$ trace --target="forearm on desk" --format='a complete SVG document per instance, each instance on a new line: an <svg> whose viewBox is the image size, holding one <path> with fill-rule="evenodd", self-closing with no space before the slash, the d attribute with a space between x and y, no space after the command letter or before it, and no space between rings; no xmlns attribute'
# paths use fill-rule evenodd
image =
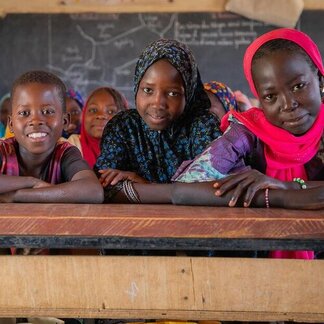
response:
<svg viewBox="0 0 324 324"><path fill-rule="evenodd" d="M207 183L175 183L173 186L171 195L173 204L186 205L225 206L227 207L232 195L231 191L221 196L222 197L215 196L215 188L213 188L213 182L209 182ZM269 202L270 208L304 209L320 209L324 208L324 186L318 186L314 188L293 190L269 189ZM266 207L265 196L265 190L260 190L255 195L252 201L252 207ZM235 207L243 207L244 196L242 196Z"/></svg>
<svg viewBox="0 0 324 324"><path fill-rule="evenodd" d="M269 190L269 201L270 207L284 208L291 209L324 209L324 186L316 186L318 187L296 190Z"/></svg>
<svg viewBox="0 0 324 324"><path fill-rule="evenodd" d="M76 180L76 181L59 184L41 188L29 189L21 189L16 191L13 198L14 202L27 202L62 203L102 203L103 199L103 192L102 188L99 183L97 185L95 182L80 180Z"/></svg>
<svg viewBox="0 0 324 324"><path fill-rule="evenodd" d="M33 177L27 176L18 176L4 175L0 175L0 194L3 193L14 191L25 188L32 188L39 180Z"/></svg>
<svg viewBox="0 0 324 324"><path fill-rule="evenodd" d="M216 206L227 207L232 196L232 190L220 197L215 195L216 189L213 187L214 181L202 183L182 183L178 182L170 184L144 184L134 183L134 188L138 195L142 204L164 204L187 205ZM304 209L319 209L324 208L324 186L314 188L294 190L269 189L269 204L271 208ZM266 208L265 195L265 190L260 190L254 196L251 207ZM122 190L116 195L117 199L111 202L128 203L129 202ZM244 195L237 202L236 207L243 207Z"/></svg>

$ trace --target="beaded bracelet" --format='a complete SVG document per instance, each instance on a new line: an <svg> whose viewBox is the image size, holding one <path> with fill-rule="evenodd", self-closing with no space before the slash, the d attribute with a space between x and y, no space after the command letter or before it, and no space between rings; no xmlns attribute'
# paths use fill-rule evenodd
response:
<svg viewBox="0 0 324 324"><path fill-rule="evenodd" d="M266 208L270 208L269 195L269 188L266 188L265 191L265 204Z"/></svg>
<svg viewBox="0 0 324 324"><path fill-rule="evenodd" d="M307 186L304 180L298 177L297 178L293 178L293 181L298 183L300 185L301 189L306 189L307 187Z"/></svg>

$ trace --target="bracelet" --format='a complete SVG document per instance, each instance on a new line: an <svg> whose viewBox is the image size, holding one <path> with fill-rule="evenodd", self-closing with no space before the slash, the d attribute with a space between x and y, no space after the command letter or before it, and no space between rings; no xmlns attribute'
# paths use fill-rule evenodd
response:
<svg viewBox="0 0 324 324"><path fill-rule="evenodd" d="M128 180L124 180L126 181L123 181L123 188L122 188L125 195L130 202L135 203L141 203L140 199L138 194L134 188L132 181Z"/></svg>
<svg viewBox="0 0 324 324"><path fill-rule="evenodd" d="M306 181L301 178L297 177L298 178L293 178L293 181L298 183L300 185L301 189L306 189L307 187L307 186L305 182Z"/></svg>
<svg viewBox="0 0 324 324"><path fill-rule="evenodd" d="M269 195L269 188L266 188L265 191L265 204L266 208L270 208Z"/></svg>

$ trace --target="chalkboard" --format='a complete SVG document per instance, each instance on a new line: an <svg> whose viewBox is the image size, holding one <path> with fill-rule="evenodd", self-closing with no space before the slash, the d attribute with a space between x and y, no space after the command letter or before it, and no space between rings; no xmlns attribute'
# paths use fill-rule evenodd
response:
<svg viewBox="0 0 324 324"><path fill-rule="evenodd" d="M249 90L243 74L242 65L242 58L247 45L259 35L276 27L244 18L233 13L183 13L115 14L53 14L49 15L39 14L19 14L9 15L0 21L0 37L1 41L0 60L1 64L0 71L1 78L0 95L8 92L14 79L26 70L37 69L44 69L52 71L62 78L68 87L73 87L78 90L85 96L96 87L106 85L115 87L122 91L133 106L134 101L133 88L133 76L136 61L143 48L152 41L159 38L173 38L188 44L193 51L199 65L203 81L216 80L225 82L233 89L240 89L250 94ZM324 11L305 11L296 26L310 35L318 44L322 53L324 53Z"/></svg>

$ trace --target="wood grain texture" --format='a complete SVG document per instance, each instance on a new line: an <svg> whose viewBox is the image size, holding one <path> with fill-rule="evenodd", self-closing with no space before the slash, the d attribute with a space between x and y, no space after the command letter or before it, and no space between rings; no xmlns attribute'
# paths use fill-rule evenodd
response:
<svg viewBox="0 0 324 324"><path fill-rule="evenodd" d="M282 320L324 322L324 261L283 260L170 257L123 257L45 256L39 257L1 256L0 265L0 316L14 316L23 317L42 316L98 318L184 319L242 320L267 321Z"/></svg>
<svg viewBox="0 0 324 324"><path fill-rule="evenodd" d="M259 238L266 239L324 239L324 211L311 211L272 209L225 208L215 207L200 207L161 205L127 205L117 204L113 205L65 204L0 204L0 235L34 235L83 236L104 237L111 236L116 237L167 238L232 238L255 239Z"/></svg>
<svg viewBox="0 0 324 324"><path fill-rule="evenodd" d="M153 0L48 0L45 2L41 0L26 1L22 0L1 0L0 9L0 15L3 15L11 13L82 13L86 12L99 13L120 13L143 12L224 12L226 0L202 0L198 1L194 0L158 0L160 1ZM304 8L308 10L313 10L324 9L324 4L323 0L304 0Z"/></svg>

